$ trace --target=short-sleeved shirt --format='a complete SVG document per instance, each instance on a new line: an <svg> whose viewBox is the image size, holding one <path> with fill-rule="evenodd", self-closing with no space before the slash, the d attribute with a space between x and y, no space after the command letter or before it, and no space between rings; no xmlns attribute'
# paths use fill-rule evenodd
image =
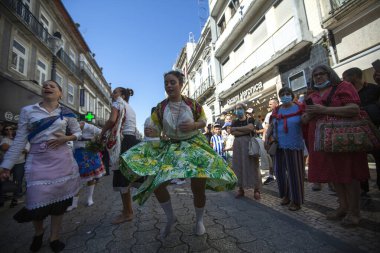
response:
<svg viewBox="0 0 380 253"><path fill-rule="evenodd" d="M210 141L213 147L214 151L220 155L221 156L225 155L224 154L223 150L224 146L224 141L222 136L216 134L211 137L211 141Z"/></svg>
<svg viewBox="0 0 380 253"><path fill-rule="evenodd" d="M316 122L320 117L315 117L308 123L308 139L309 165L308 178L310 182L318 182L323 183L328 182L345 183L349 183L353 180L363 181L368 179L369 177L368 163L366 158L367 154L363 152L337 153L317 152L314 149ZM333 96L332 97L330 106L334 107L343 106L347 104L360 104L360 98L354 86L350 83L343 81L338 86ZM331 90L331 88L322 95L315 91L307 96L311 98L314 104L318 104L322 105L326 103L328 97Z"/></svg>

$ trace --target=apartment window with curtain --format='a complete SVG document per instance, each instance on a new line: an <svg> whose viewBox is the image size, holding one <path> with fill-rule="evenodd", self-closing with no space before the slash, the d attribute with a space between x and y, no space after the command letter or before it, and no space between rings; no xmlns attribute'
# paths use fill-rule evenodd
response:
<svg viewBox="0 0 380 253"><path fill-rule="evenodd" d="M218 23L218 35L220 36L222 34L226 27L226 20L224 14Z"/></svg>
<svg viewBox="0 0 380 253"><path fill-rule="evenodd" d="M27 56L28 52L28 48L22 44L22 43L15 39L13 41L12 55L11 60L11 68L15 70L25 76L26 76L27 70L27 63L28 59Z"/></svg>

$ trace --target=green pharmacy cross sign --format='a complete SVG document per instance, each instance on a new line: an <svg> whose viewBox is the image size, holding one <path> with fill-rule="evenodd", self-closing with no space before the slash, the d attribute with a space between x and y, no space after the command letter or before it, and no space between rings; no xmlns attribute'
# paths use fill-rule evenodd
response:
<svg viewBox="0 0 380 253"><path fill-rule="evenodd" d="M92 122L92 119L96 118L95 117L95 115L91 112L87 112L86 116L85 114L85 118L88 122Z"/></svg>

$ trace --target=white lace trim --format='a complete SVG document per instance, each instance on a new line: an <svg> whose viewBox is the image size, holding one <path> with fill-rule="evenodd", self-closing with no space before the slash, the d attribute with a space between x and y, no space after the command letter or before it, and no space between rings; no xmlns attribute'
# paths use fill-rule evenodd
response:
<svg viewBox="0 0 380 253"><path fill-rule="evenodd" d="M79 191L79 186L77 190L75 191L59 198L43 202L34 203L33 205L26 205L26 208L30 210L39 208L65 200L75 196Z"/></svg>
<svg viewBox="0 0 380 253"><path fill-rule="evenodd" d="M52 180L45 180L33 181L27 182L27 187L29 187L39 185L48 185L60 183L73 179L80 177L80 176L79 172L75 172L77 173L71 175L56 179Z"/></svg>

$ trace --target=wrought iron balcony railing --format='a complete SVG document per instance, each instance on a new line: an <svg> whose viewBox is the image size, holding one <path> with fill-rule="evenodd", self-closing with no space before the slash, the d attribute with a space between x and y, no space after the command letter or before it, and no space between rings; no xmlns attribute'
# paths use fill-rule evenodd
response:
<svg viewBox="0 0 380 253"><path fill-rule="evenodd" d="M81 61L80 64L80 66L84 73L86 73L90 78L96 85L98 88L106 98L110 98L110 93L106 91L106 89L102 87L102 85L98 79L95 76L87 65L84 61Z"/></svg>
<svg viewBox="0 0 380 253"><path fill-rule="evenodd" d="M69 70L79 78L80 78L80 70L76 65L75 63L65 51L61 48L57 53L57 57L62 61Z"/></svg>
<svg viewBox="0 0 380 253"><path fill-rule="evenodd" d="M210 76L205 80L204 80L200 86L196 89L192 96L193 99L197 100L202 97L207 93L213 89L214 87L215 89L215 82L212 76Z"/></svg>
<svg viewBox="0 0 380 253"><path fill-rule="evenodd" d="M22 3L22 1L18 0L1 0L2 3L17 16L20 21L38 38L50 49L51 48L50 43L52 37L53 37L38 19L33 15L28 6Z"/></svg>

